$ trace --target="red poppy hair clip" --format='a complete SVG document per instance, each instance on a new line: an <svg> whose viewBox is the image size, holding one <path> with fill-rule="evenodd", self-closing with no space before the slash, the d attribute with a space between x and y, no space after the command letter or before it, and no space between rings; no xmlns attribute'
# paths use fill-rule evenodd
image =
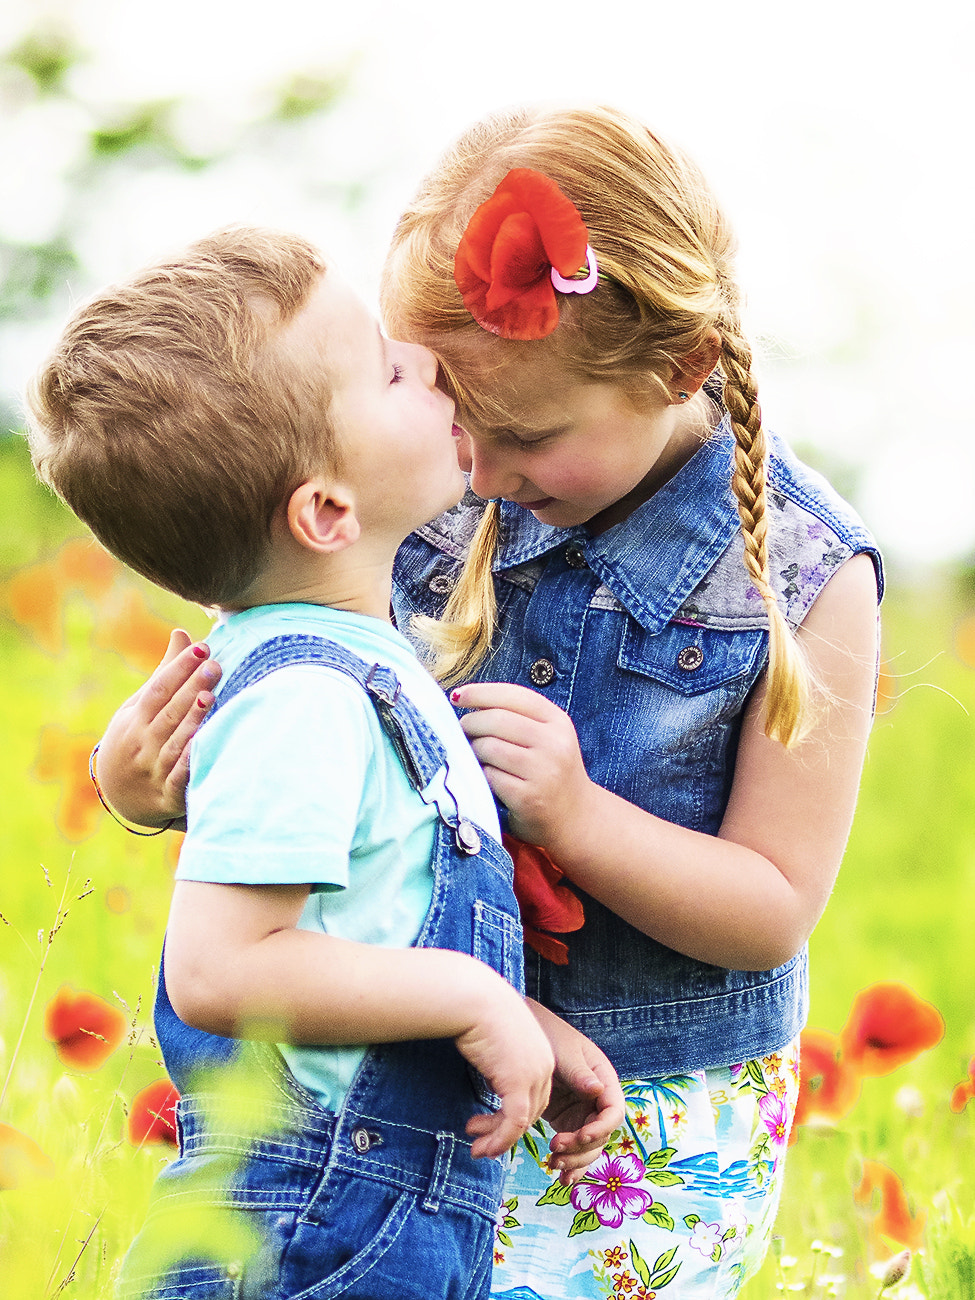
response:
<svg viewBox="0 0 975 1300"><path fill-rule="evenodd" d="M455 256L454 278L468 311L482 328L507 339L531 340L544 338L554 331L560 318L556 292L585 294L597 287L598 271L595 256L588 242L588 231L576 207L549 177L530 169L513 169L503 178L491 197L476 209L466 227Z"/></svg>

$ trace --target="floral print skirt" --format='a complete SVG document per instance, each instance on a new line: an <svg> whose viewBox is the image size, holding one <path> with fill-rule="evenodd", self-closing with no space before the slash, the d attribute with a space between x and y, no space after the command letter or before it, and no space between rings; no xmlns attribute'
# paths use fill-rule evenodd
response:
<svg viewBox="0 0 975 1300"><path fill-rule="evenodd" d="M497 1227L491 1300L600 1300L604 1297L647 1300L723 1300L734 1295L761 1264L769 1240L780 1193L786 1147L798 1093L799 1039L778 1052L739 1064L685 1075L623 1082L627 1105L625 1122L579 1184L565 1189L546 1165L550 1129L540 1124L515 1149Z"/></svg>

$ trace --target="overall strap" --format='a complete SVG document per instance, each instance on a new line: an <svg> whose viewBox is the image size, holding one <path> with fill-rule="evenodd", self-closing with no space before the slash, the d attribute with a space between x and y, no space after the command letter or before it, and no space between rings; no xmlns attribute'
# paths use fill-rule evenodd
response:
<svg viewBox="0 0 975 1300"><path fill-rule="evenodd" d="M403 692L396 674L385 664L369 664L340 644L320 636L296 633L279 635L262 643L249 653L219 688L214 705L204 723L237 694L279 669L296 664L312 664L343 671L365 690L415 790L421 795L440 770L447 767L446 753L439 739L421 714Z"/></svg>

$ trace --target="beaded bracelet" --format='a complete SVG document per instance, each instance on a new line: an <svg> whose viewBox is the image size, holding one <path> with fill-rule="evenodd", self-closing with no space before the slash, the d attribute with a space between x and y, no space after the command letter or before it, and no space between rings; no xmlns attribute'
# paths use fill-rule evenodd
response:
<svg viewBox="0 0 975 1300"><path fill-rule="evenodd" d="M88 765L89 775L100 803L113 819L129 833L143 837L152 837L157 836L172 828L176 824L182 821L182 817L177 816L169 819L164 825L154 830L146 830L138 829L128 825L115 812L106 799L98 781L96 765L96 756L100 746L98 741L91 752Z"/></svg>

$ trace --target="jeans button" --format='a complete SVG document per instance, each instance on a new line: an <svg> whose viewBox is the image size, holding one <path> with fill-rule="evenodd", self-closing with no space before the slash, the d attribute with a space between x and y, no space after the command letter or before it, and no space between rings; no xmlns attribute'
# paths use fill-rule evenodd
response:
<svg viewBox="0 0 975 1300"><path fill-rule="evenodd" d="M551 661L545 658L538 658L531 666L529 670L529 676L532 683L536 686L543 687L548 685L553 681L556 674L554 666Z"/></svg>
<svg viewBox="0 0 975 1300"><path fill-rule="evenodd" d="M428 586L430 591L434 594L440 596L445 595L449 595L454 586L454 582L452 578L445 574L435 574L429 581Z"/></svg>
<svg viewBox="0 0 975 1300"><path fill-rule="evenodd" d="M359 1154L364 1154L368 1152L373 1144L372 1140L372 1136L366 1128L360 1126L353 1129L351 1133L351 1142L355 1150Z"/></svg>
<svg viewBox="0 0 975 1300"><path fill-rule="evenodd" d="M570 568L579 570L586 569L588 566L584 550L583 544L577 541L573 541L567 545L564 555L566 562Z"/></svg>

